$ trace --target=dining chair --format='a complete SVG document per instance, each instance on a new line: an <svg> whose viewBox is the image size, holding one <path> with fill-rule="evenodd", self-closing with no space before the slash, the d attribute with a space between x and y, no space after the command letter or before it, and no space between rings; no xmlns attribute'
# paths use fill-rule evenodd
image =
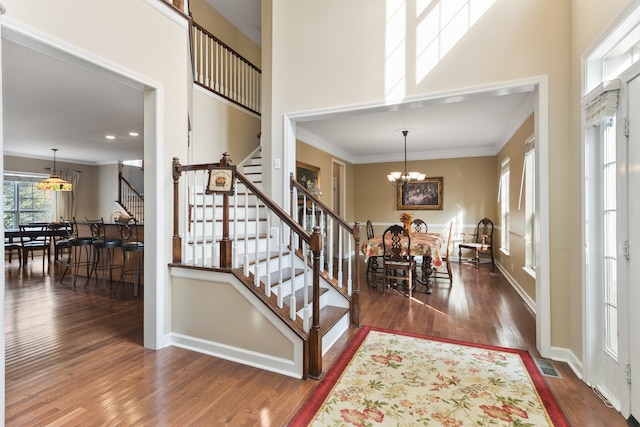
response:
<svg viewBox="0 0 640 427"><path fill-rule="evenodd" d="M376 281L380 268L378 261L379 257L375 256L370 256L367 261L367 272L366 277L368 286L375 288L377 285ZM366 227L367 241L375 237L373 226L370 220L367 220Z"/></svg>
<svg viewBox="0 0 640 427"><path fill-rule="evenodd" d="M458 245L459 249L458 254L460 263L462 259L462 249L474 250L474 258L470 259L474 262L476 268L479 268L480 254L486 254L490 255L493 269L495 268L495 264L493 252L493 242L494 224L489 218L482 218L479 222L473 233L462 233L463 237L463 242ZM465 236L471 236L472 240L468 242L464 242Z"/></svg>
<svg viewBox="0 0 640 427"><path fill-rule="evenodd" d="M431 273L430 278L437 279L448 279L451 287L452 283L452 272L450 262L450 249L451 245L452 231L453 221L451 221L449 225L445 251L444 252L445 255L441 257L443 265L433 268ZM444 270L442 267L446 267L446 273Z"/></svg>
<svg viewBox="0 0 640 427"><path fill-rule="evenodd" d="M33 259L34 252L42 252L42 265L44 271L45 261L49 257L51 241L50 240L50 232L47 224L26 224L24 225L19 225L23 260L23 267L26 267L26 261L30 253Z"/></svg>
<svg viewBox="0 0 640 427"><path fill-rule="evenodd" d="M50 223L48 228L52 231L52 235L54 254L54 260L57 264L59 258L63 256L64 252L68 254L71 250L70 241L72 234L72 226L70 221L61 219L61 221L56 223Z"/></svg>
<svg viewBox="0 0 640 427"><path fill-rule="evenodd" d="M5 237L4 245L5 253L6 257L8 253L8 260L11 264L13 256L14 252L15 252L19 261L19 266L22 266L22 246L21 242L17 241L13 241L13 239Z"/></svg>
<svg viewBox="0 0 640 427"><path fill-rule="evenodd" d="M392 225L385 230L382 237L383 247L383 288L382 292L384 296L387 287L393 282L398 286L401 283L406 283L409 298L411 298L412 290L414 283L413 279L416 263L407 250L411 247L411 238L407 230L403 227L399 225ZM404 250L403 240L406 239L407 254L403 254Z"/></svg>
<svg viewBox="0 0 640 427"><path fill-rule="evenodd" d="M108 272L109 274L109 282L113 282L113 269L124 268L121 264L115 265L115 249L122 247L122 240L119 235L117 238L107 236L105 225L103 218L94 220L85 218L90 227L92 236L93 261L89 275L90 277L95 273L96 280L98 280L98 272L102 272L101 276L103 289L106 287L106 278ZM84 285L87 286L88 282Z"/></svg>
<svg viewBox="0 0 640 427"><path fill-rule="evenodd" d="M428 227L425 221L419 218L416 218L410 223L409 227L412 233L428 233ZM425 280L425 270L428 266L424 262L424 256L420 255L413 257L416 262L418 268L419 267L422 272L422 279ZM428 283L427 286L428 289Z"/></svg>
<svg viewBox="0 0 640 427"><path fill-rule="evenodd" d="M428 231L428 225L421 219L417 218L412 221L412 222L410 226L413 233L427 233Z"/></svg>
<svg viewBox="0 0 640 427"><path fill-rule="evenodd" d="M70 268L74 277L73 286L75 287L81 266L86 269L86 276L85 287L89 280L93 263L91 250L93 241L91 230L91 223L84 221L77 221L74 216L70 222L71 228L71 234L68 240L69 246L69 251L66 266L60 280L61 284Z"/></svg>
<svg viewBox="0 0 640 427"><path fill-rule="evenodd" d="M143 272L144 248L144 241L140 238L139 229L139 224L135 218L131 218L130 220L121 222L117 220L116 224L120 233L122 241L121 247L123 261L120 279L114 291L114 295L121 283L124 289L124 275L133 274L134 296L137 297L141 276Z"/></svg>

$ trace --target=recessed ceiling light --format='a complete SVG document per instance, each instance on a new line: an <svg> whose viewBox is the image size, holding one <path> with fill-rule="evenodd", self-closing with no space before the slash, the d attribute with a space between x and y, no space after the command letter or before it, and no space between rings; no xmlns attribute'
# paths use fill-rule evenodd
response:
<svg viewBox="0 0 640 427"><path fill-rule="evenodd" d="M133 137L138 136L139 136L139 133L137 132L130 132L129 135L131 136L135 136Z"/></svg>
<svg viewBox="0 0 640 427"><path fill-rule="evenodd" d="M112 135L108 135L107 134L106 139L113 140L117 139L116 138L116 137Z"/></svg>

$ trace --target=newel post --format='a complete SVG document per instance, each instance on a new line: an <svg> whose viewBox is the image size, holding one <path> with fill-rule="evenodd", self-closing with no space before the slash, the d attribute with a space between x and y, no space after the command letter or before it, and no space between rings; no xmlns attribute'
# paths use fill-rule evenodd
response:
<svg viewBox="0 0 640 427"><path fill-rule="evenodd" d="M353 282L352 296L350 306L350 314L351 326L360 327L359 315L360 311L359 296L360 298L360 223L355 221L353 229L353 236L355 248L355 266L354 271L355 279Z"/></svg>
<svg viewBox="0 0 640 427"><path fill-rule="evenodd" d="M312 323L309 335L309 376L314 379L319 379L323 376L322 369L322 338L320 332L320 262L320 254L322 247L322 241L320 231L320 227L316 225L313 228L310 244L313 256L313 271L312 308Z"/></svg>
<svg viewBox="0 0 640 427"><path fill-rule="evenodd" d="M173 173L173 232L172 243L173 253L172 258L174 263L181 263L182 261L181 251L182 245L181 238L179 234L179 182L181 174L181 165L177 157L173 157L172 167Z"/></svg>
<svg viewBox="0 0 640 427"><path fill-rule="evenodd" d="M220 268L228 268L232 267L232 242L229 236L229 230L230 216L229 211L230 207L229 198L229 194L225 193L223 196L223 232L222 239L220 243ZM228 152L224 152L220 162L220 167L229 167L233 165Z"/></svg>

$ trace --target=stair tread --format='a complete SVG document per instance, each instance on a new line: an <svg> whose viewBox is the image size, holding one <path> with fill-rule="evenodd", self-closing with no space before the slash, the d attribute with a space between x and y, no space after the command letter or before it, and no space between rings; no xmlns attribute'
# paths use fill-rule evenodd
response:
<svg viewBox="0 0 640 427"><path fill-rule="evenodd" d="M266 260L267 259L267 255L266 251L263 251L258 253L258 262L262 262ZM249 253L248 256L250 265L255 264L255 260L256 258L255 253ZM279 252L277 251L271 251L270 254L269 258L271 259L275 259L279 256ZM244 255L241 255L239 261L238 259L239 263L240 266L244 266ZM288 254L288 250L282 253L284 254Z"/></svg>
<svg viewBox="0 0 640 427"><path fill-rule="evenodd" d="M303 296L304 292L304 287L299 289L295 292L296 302L296 312L302 309L304 306ZM309 297L311 297L313 289L312 285L308 285L307 290ZM327 292L329 292L327 288L320 287L320 295L322 295Z"/></svg>
<svg viewBox="0 0 640 427"><path fill-rule="evenodd" d="M349 312L349 309L347 308L332 306L327 305L320 310L321 326L320 334L323 336L339 321Z"/></svg>
<svg viewBox="0 0 640 427"><path fill-rule="evenodd" d="M271 286L277 286L280 278L280 270L269 273L270 279ZM292 277L292 267L287 267L282 269L282 278L283 282L290 280ZM299 275L303 274L304 270L300 268L295 268L295 276L299 276ZM262 283L266 283L267 281L266 279L268 275L264 275L259 278Z"/></svg>
<svg viewBox="0 0 640 427"><path fill-rule="evenodd" d="M256 235L240 235L235 238L236 241L252 240L256 240ZM206 236L204 240L200 239L197 240L198 245L203 243L208 244L213 243L213 238L210 236ZM258 239L267 239L267 233L262 233L257 236ZM196 243L193 239L189 239L185 242L189 245L192 245ZM219 236L215 236L215 241L218 242L222 241L222 236L217 235ZM231 240L234 240L233 236L229 236Z"/></svg>

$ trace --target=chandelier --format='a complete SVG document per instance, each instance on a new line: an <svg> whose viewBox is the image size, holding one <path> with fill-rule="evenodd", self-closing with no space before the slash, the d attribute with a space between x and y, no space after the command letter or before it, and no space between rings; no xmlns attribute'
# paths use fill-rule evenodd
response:
<svg viewBox="0 0 640 427"><path fill-rule="evenodd" d="M398 183L400 180L403 184L409 181L420 181L424 180L427 176L423 173L417 172L407 172L407 161L406 138L409 130L403 130L402 133L404 136L404 175L400 172L394 171L387 175L388 180L392 183Z"/></svg>
<svg viewBox="0 0 640 427"><path fill-rule="evenodd" d="M60 178L56 171L56 152L59 150L56 148L51 148L54 154L53 161L53 167L50 176L46 179L38 182L36 188L39 190L66 191L72 191L72 184Z"/></svg>

